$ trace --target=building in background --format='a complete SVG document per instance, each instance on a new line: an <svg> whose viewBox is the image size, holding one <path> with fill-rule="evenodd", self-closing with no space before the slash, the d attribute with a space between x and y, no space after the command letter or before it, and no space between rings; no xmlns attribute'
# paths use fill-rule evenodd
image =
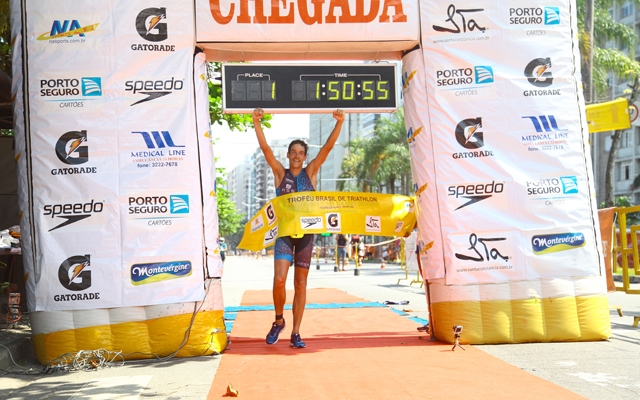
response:
<svg viewBox="0 0 640 400"><path fill-rule="evenodd" d="M628 196L632 204L640 204L640 188L631 188L635 178L640 175L640 121L636 119L632 124L632 128L623 132L614 164L614 171L613 182L614 198L621 196ZM611 136L614 132L598 132L590 135L597 204L601 204L605 199L605 180L606 168L612 141ZM609 10L610 15L618 22L634 27L636 34L640 36L640 8L630 1L620 1ZM628 96L623 92L629 89L630 80L619 80L610 75L609 99L599 99L600 102ZM640 54L640 43L635 50L635 54ZM606 47L614 47L616 43L610 42ZM635 56L636 61L640 61L640 56ZM640 107L640 102L635 104Z"/></svg>
<svg viewBox="0 0 640 400"><path fill-rule="evenodd" d="M246 162L235 167L229 175L227 183L227 189L233 192L232 198L237 210L242 213L247 215L247 219L254 215L259 210L271 199L275 197L275 190L273 173L264 156L259 146ZM289 162L286 156L289 143L297 138L276 139L269 142L276 159L280 161L285 168L289 168ZM239 184L241 178L243 183Z"/></svg>
<svg viewBox="0 0 640 400"><path fill-rule="evenodd" d="M350 113L345 116L340 136L329 156L318 172L316 190L321 191L337 191L337 186L339 177L342 172L342 162L346 154L347 146L350 141L359 138L370 137L374 131L375 122L382 114L372 114ZM310 117L309 138L308 142L310 146L308 160L311 160L315 158L320 148L326 141L335 126L336 121L331 114L312 114Z"/></svg>

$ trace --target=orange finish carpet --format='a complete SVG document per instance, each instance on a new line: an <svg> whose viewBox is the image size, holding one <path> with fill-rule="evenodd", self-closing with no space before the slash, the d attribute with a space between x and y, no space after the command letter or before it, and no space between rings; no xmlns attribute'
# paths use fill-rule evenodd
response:
<svg viewBox="0 0 640 400"><path fill-rule="evenodd" d="M274 311L250 311L238 313L230 337L231 343L223 356L208 397L210 399L225 397L229 383L245 399L485 399L583 399L579 395L521 370L471 346L451 351L451 345L429 340L416 330L418 324L385 308L346 308L342 309L306 309L300 333L308 346L304 349L292 349L289 345L291 324L281 333L279 342L271 346L265 344L265 337L273 320ZM364 300L334 289L309 289L307 303L333 303L356 302ZM246 291L242 304L270 304L271 291ZM291 311L285 311L285 319L289 325L292 321Z"/></svg>

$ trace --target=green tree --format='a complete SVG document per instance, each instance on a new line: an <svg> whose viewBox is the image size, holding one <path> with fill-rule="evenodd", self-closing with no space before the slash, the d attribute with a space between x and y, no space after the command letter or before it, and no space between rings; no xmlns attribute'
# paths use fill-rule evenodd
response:
<svg viewBox="0 0 640 400"><path fill-rule="evenodd" d="M250 114L224 114L222 108L221 63L216 62L208 63L207 74L208 74L209 108L210 120L212 124L224 125L226 124L231 131L246 131L253 128L253 122ZM221 236L228 236L237 232L242 226L241 221L247 217L238 212L231 198L233 193L226 189L226 171L222 168L217 168L216 188L216 192L218 207L219 231ZM270 128L271 115L265 114L262 123L265 128Z"/></svg>
<svg viewBox="0 0 640 400"><path fill-rule="evenodd" d="M410 157L406 137L403 108L401 106L396 113L388 118L382 118L376 121L374 134L371 138L354 140L349 143L349 153L343 161L341 178L355 178L357 188L365 192L374 190L380 193L385 187L389 193L395 193L396 184L399 180L402 194L409 195L411 191ZM348 185L343 184L338 187L342 190Z"/></svg>
<svg viewBox="0 0 640 400"><path fill-rule="evenodd" d="M583 82L585 82L585 99L595 103L599 101L608 100L606 91L608 87L609 74L613 74L617 78L629 82L629 90L625 93L631 105L636 101L640 92L640 63L634 59L634 53L638 38L633 28L622 23L616 22L609 13L609 9L619 3L614 0L578 0L577 4L579 36L582 66ZM605 171L605 206L609 207L614 206L613 179L615 161L623 130L617 130L611 136L612 142ZM590 14L590 8L593 15L593 30L592 35L588 30L590 22L584 18ZM617 47L606 47L609 41L615 43ZM632 0L636 7L640 5L640 0ZM590 70L590 54L593 67Z"/></svg>

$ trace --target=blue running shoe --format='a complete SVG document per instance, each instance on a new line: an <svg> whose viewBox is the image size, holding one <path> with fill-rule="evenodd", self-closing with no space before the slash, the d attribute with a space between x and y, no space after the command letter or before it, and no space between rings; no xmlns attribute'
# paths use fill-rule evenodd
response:
<svg viewBox="0 0 640 400"><path fill-rule="evenodd" d="M283 323L279 325L274 322L269 332L266 337L266 343L270 345L277 343L279 335L281 332L285 327L285 322L283 318Z"/></svg>
<svg viewBox="0 0 640 400"><path fill-rule="evenodd" d="M290 346L294 348L305 348L306 346L305 342L303 342L299 334L295 333L294 332L291 336L290 342Z"/></svg>

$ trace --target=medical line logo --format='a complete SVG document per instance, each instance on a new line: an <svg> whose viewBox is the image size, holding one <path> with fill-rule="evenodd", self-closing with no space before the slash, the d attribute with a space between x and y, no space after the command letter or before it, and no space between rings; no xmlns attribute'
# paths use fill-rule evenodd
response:
<svg viewBox="0 0 640 400"><path fill-rule="evenodd" d="M246 0L238 0L227 2L228 13L224 14L221 6L222 0L209 0L212 18L219 24L224 25L231 23L235 16L237 24L295 24L301 22L307 25L342 23L371 23L375 20L382 23L388 22L399 23L407 22L407 17L403 9L403 4L401 0L394 0L374 1L370 2L369 9L365 10L364 1L357 1L354 9L348 1L339 1L331 0L323 14L323 6L326 0L298 0L297 3L289 2L285 9L284 2L258 0L250 2ZM271 11L270 16L265 15L265 7ZM336 17L337 12L341 15Z"/></svg>

